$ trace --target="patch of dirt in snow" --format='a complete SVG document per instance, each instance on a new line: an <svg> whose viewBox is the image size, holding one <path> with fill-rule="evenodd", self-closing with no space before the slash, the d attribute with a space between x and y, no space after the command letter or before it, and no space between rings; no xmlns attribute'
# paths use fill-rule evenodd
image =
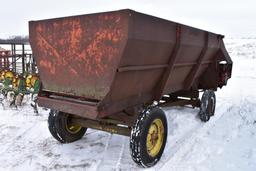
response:
<svg viewBox="0 0 256 171"><path fill-rule="evenodd" d="M225 170L256 170L256 93L255 89L256 85L256 61L255 57L256 39L228 39L226 42L228 50L234 62L232 77L227 86L217 91L217 106L215 114L208 123L202 123L198 117L198 109L176 107L168 108L164 108L168 119L168 136L166 148L162 157L158 164L147 170L203 170L201 171L214 170L218 171ZM48 111L40 110L40 115L36 116L29 104L29 99L25 105L17 110L13 109L9 109L3 110L0 106L0 170L99 170L142 170L132 160L130 156L129 145L129 138L89 129L85 136L79 141L69 144L60 144L49 134L47 123Z"/></svg>

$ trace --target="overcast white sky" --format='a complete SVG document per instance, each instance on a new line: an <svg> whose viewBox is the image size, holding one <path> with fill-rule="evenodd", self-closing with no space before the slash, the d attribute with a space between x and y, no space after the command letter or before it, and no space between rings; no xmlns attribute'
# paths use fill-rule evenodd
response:
<svg viewBox="0 0 256 171"><path fill-rule="evenodd" d="M0 19L1 24L0 27L0 37L5 38L11 35L28 35L28 21L33 20L60 17L65 16L82 14L129 8L141 12L157 16L163 18L204 29L231 37L247 37L252 36L256 37L256 0L1 0Z"/></svg>

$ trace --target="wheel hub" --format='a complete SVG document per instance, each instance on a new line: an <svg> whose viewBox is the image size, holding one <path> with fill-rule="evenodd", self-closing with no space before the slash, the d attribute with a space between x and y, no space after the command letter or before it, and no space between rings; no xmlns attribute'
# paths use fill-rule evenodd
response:
<svg viewBox="0 0 256 171"><path fill-rule="evenodd" d="M148 154L152 157L155 157L159 152L161 148L163 143L164 131L163 124L161 120L159 119L155 119L151 124L149 128L149 130L147 136L147 150Z"/></svg>
<svg viewBox="0 0 256 171"><path fill-rule="evenodd" d="M75 134L78 133L81 129L82 127L80 125L72 124L67 124L66 127L69 133L70 132L71 134Z"/></svg>
<svg viewBox="0 0 256 171"><path fill-rule="evenodd" d="M83 127L79 125L74 123L70 122L70 116L68 116L66 126L67 131L72 134L75 134L79 132L82 128Z"/></svg>

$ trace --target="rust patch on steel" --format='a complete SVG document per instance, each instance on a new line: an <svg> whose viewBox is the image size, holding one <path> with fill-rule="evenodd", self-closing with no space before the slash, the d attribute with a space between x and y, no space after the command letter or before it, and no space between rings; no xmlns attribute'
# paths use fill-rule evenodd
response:
<svg viewBox="0 0 256 171"><path fill-rule="evenodd" d="M79 63L75 68L69 65L71 61L76 60L86 64L82 66L86 68L85 72L87 72L90 74L94 74L99 77L108 67L108 61L109 61L118 54L119 50L115 47L115 43L117 45L122 41L124 37L123 32L120 28L106 27L108 28L95 28L95 31L93 35L90 35L91 40L85 48L81 49L81 44L84 40L82 39L88 39L86 36L86 28L82 29L80 18L76 19L68 20L64 20L62 23L58 24L55 21L53 24L53 32L66 28L63 37L68 39L64 40L61 36L59 40L54 39L54 34L45 34L45 31L49 25L44 25L40 24L36 27L36 31L38 35L37 39L38 47L44 49L48 57L49 56L53 56L55 59L50 62L48 58L44 59L40 59L39 65L45 67L49 70L51 74L55 74L55 70L60 65L63 67L67 67L73 73L78 74L76 67L81 68ZM112 22L113 19L115 23L120 22L120 17L110 16L104 16L99 15L98 20L108 20ZM58 41L58 44L66 48L64 53L60 50L50 43L52 39ZM65 46L70 43L69 47ZM66 58L62 57L66 55Z"/></svg>
<svg viewBox="0 0 256 171"><path fill-rule="evenodd" d="M97 117L101 118L111 115L117 115L125 111L130 108L138 108L150 104L155 100L160 100L164 94L172 94L181 91L192 91L207 87L207 89L216 89L218 84L218 79L214 80L212 78L219 75L217 72L218 68L209 67L211 65L215 67L219 61L223 60L227 62L227 75L231 78L232 61L227 53L222 40L223 36L212 33L209 33L209 46L205 47L204 60L200 61L200 53L205 45L204 31L158 18L128 10L93 14L31 22L30 25L30 40L34 55L39 68L40 78L42 81L42 94L45 94L45 102L41 105L54 108L89 118ZM48 93L58 94L74 98L82 97L87 101L96 101L100 104L92 110L84 106L76 105L76 102L68 103L58 100L54 105L52 99L47 100ZM188 89L185 81L194 66L200 63L197 74L192 82L188 81L191 85ZM210 78L217 84L209 84L208 78ZM202 75L205 79L203 82L199 80Z"/></svg>
<svg viewBox="0 0 256 171"><path fill-rule="evenodd" d="M60 91L68 92L64 87L70 85L70 79L74 80L77 83L72 83L72 90L68 91L71 92L76 92L76 94L91 96L88 98L97 98L104 97L109 90L110 84L114 76L115 71L113 67L118 65L119 60L127 38L127 26L128 24L126 20L121 20L121 16L117 13L105 14L71 17L50 20L46 20L35 22L33 28L34 35L32 39L34 39L35 48L33 50L38 57L36 57L37 62L41 71L45 86L49 89L56 88ZM57 88L53 82L57 85L61 85L64 88ZM92 90L92 87L95 87L95 91L91 92L87 92ZM49 79L53 81L51 84ZM87 87L81 85L83 84Z"/></svg>

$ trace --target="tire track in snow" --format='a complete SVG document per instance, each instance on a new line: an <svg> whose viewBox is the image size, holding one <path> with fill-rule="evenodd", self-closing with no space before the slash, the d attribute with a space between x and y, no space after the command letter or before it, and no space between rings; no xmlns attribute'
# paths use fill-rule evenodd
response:
<svg viewBox="0 0 256 171"><path fill-rule="evenodd" d="M99 161L100 162L97 162L96 166L96 170L99 170L99 166L100 167L102 162L103 162L105 157L105 153L107 152L111 138L112 138L113 134L109 134L106 144L105 148L104 149L102 157Z"/></svg>
<svg viewBox="0 0 256 171"><path fill-rule="evenodd" d="M177 157L174 156L179 155L178 153L185 152L183 151L182 151L187 144L189 144L194 141L197 137L198 133L209 129L212 128L217 121L222 118L225 112L229 112L230 108L232 108L233 105L228 103L221 103L219 107L217 108L214 116L212 117L211 117L210 121L202 125L203 124L199 124L192 129L192 130L187 133L178 141L177 146L171 153L172 153L167 159L167 160L160 162L162 164L157 165L157 170L163 168L166 164L167 162L168 164L172 161L175 161L173 162L174 164ZM217 112L219 111L225 111L223 112Z"/></svg>
<svg viewBox="0 0 256 171"><path fill-rule="evenodd" d="M103 153L103 156L97 168L97 170L101 171L102 170L106 171L107 170L117 170L120 168L125 146L126 137L118 135L112 135L111 133L111 136L105 149Z"/></svg>
<svg viewBox="0 0 256 171"><path fill-rule="evenodd" d="M9 143L7 144L9 145L5 144L6 145L7 145L5 149L4 147L4 149L0 151L0 156L4 153L5 153L11 149L11 147L12 149L14 145L17 144L22 143L18 141L22 137L28 133L30 132L28 131L32 129L31 128L35 127L37 123L33 123L35 124L31 124L33 125L29 127L20 133Z"/></svg>
<svg viewBox="0 0 256 171"><path fill-rule="evenodd" d="M121 150L119 156L119 158L116 165L115 170L120 170L121 168L120 169L122 159L123 157L124 151L126 144L127 141L126 141L125 137L122 137L123 141L122 139L122 145Z"/></svg>

